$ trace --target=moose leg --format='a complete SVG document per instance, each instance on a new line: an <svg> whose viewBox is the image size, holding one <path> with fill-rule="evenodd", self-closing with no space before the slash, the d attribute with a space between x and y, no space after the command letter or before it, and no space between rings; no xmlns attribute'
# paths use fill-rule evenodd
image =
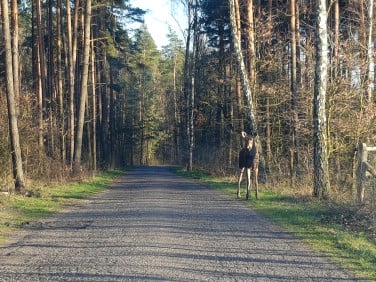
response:
<svg viewBox="0 0 376 282"><path fill-rule="evenodd" d="M247 190L246 199L248 200L250 197L251 181L251 169L249 168L245 169L247 170Z"/></svg>
<svg viewBox="0 0 376 282"><path fill-rule="evenodd" d="M237 194L237 198L241 198L240 188L243 177L244 169L243 167L240 171L239 179L238 180L238 187Z"/></svg>

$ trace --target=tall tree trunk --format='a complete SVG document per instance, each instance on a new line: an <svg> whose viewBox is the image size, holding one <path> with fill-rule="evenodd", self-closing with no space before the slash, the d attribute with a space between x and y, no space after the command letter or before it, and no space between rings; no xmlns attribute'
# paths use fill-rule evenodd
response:
<svg viewBox="0 0 376 282"><path fill-rule="evenodd" d="M44 72L44 68L45 64L44 59L44 49L42 29L42 16L41 5L40 0L36 0L38 1L33 2L33 31L35 32L35 36L32 37L37 39L34 42L34 48L33 50L35 58L34 60L35 80L35 90L37 94L38 98L38 125L39 129L38 134L38 143L40 152L42 152L44 148L44 110L45 79Z"/></svg>
<svg viewBox="0 0 376 282"><path fill-rule="evenodd" d="M54 49L55 43L54 24L56 7L52 0L48 0L48 19L47 23L48 37L48 43L46 63L46 98L47 102L46 108L48 116L48 124L49 122L48 131L48 137L47 135L48 143L47 152L52 156L56 157L56 114L57 110L56 105L57 100L56 85L55 83L57 80L55 76L56 64L55 66Z"/></svg>
<svg viewBox="0 0 376 282"><path fill-rule="evenodd" d="M192 55L192 59L190 71L191 86L190 90L189 119L189 161L188 170L191 171L193 170L193 161L194 137L194 109L195 105L196 85L196 67L197 57L199 45L198 22L198 0L193 0L193 7L194 10L193 15L193 32Z"/></svg>
<svg viewBox="0 0 376 282"><path fill-rule="evenodd" d="M110 102L109 106L110 118L109 126L110 156L109 168L112 169L116 168L118 158L117 153L118 153L116 149L117 141L116 131L117 113L117 106L116 108L117 100L117 93L111 88L109 89L110 93ZM109 70L110 78L110 85L114 85L114 72L112 68L112 65L110 63L110 72ZM143 133L146 130L144 124L142 128ZM147 159L147 154L145 154L145 159ZM146 160L144 164L148 164ZM143 121L144 119L144 112L143 114ZM143 111L145 107L146 106L143 106Z"/></svg>
<svg viewBox="0 0 376 282"><path fill-rule="evenodd" d="M15 191L18 192L25 188L25 184L22 163L22 159L21 150L18 127L16 100L15 99L15 90L12 57L12 42L10 30L10 24L8 10L8 0L1 0L1 10L4 45L5 47L5 55L6 77L7 99L9 128L10 132L11 150L13 170L13 175L15 183ZM18 64L18 60L16 60L15 64Z"/></svg>
<svg viewBox="0 0 376 282"><path fill-rule="evenodd" d="M11 4L12 16L12 54L13 70L13 74L14 80L13 78L16 106L19 101L20 86L19 71L19 57L18 59L19 53L18 42L19 38L18 33L19 35L18 22L18 7L17 0L12 0Z"/></svg>
<svg viewBox="0 0 376 282"><path fill-rule="evenodd" d="M93 36L92 35L91 46L91 72L92 94L92 117L91 115L92 123L92 170L95 172L97 169L97 137L96 133L97 121L97 113L96 84L96 78L95 57L95 52Z"/></svg>
<svg viewBox="0 0 376 282"><path fill-rule="evenodd" d="M59 120L58 124L60 132L60 151L62 163L65 163L66 159L66 147L65 128L66 130L65 121L64 103L63 84L63 74L62 67L63 69L62 60L62 49L63 51L62 44L62 18L61 14L62 8L62 4L61 0L57 0L56 16L57 24L57 42L56 51L57 57L56 61L57 69L57 86L58 108L58 120Z"/></svg>
<svg viewBox="0 0 376 282"><path fill-rule="evenodd" d="M266 143L266 166L269 170L270 169L272 162L272 151L271 147L272 141L271 117L270 106L270 98L271 94L269 90L266 94L267 95L266 100L265 111L266 109L266 137L265 135ZM268 18L269 30L270 34L272 34L272 25L273 27L272 20L272 0L268 0L268 5L269 13Z"/></svg>
<svg viewBox="0 0 376 282"><path fill-rule="evenodd" d="M246 27L247 48L248 60L248 71L249 79L251 86L252 94L255 95L256 83L257 83L256 74L256 59L255 36L254 24L253 5L253 0L247 0Z"/></svg>
<svg viewBox="0 0 376 282"><path fill-rule="evenodd" d="M374 4L374 0L368 0L368 50L367 54L368 60L368 79L367 96L367 100L369 105L372 105L375 80L375 73L374 52L374 44L372 36L373 34L373 16Z"/></svg>
<svg viewBox="0 0 376 282"><path fill-rule="evenodd" d="M186 97L186 118L187 116L186 124L187 128L186 132L187 136L187 170L193 170L193 159L194 137L194 107L195 85L195 75L196 51L196 44L198 44L197 38L198 34L197 27L198 22L197 21L198 13L197 0L187 0L188 14L188 19L189 29L187 33L186 52L185 58L184 73L184 90ZM192 54L190 54L190 48L192 44ZM193 31L193 36L190 35Z"/></svg>
<svg viewBox="0 0 376 282"><path fill-rule="evenodd" d="M236 87L236 93L237 101L239 116L239 126L241 130L244 130L244 109L242 91L242 86L240 74L240 68L239 63L237 68ZM242 26L241 25L239 2L237 1L234 2L235 14L235 18L236 26L238 27ZM241 29L237 27L236 31L238 37L240 41L242 35L241 33Z"/></svg>
<svg viewBox="0 0 376 282"><path fill-rule="evenodd" d="M82 148L83 136L83 132L85 116L85 104L87 99L88 93L88 76L90 53L90 44L91 18L91 0L86 1L85 13L84 36L84 46L83 55L84 55L82 72L81 83L81 91L80 96L78 116L77 129L74 154L74 164L73 168L75 173L79 172L81 165Z"/></svg>
<svg viewBox="0 0 376 282"><path fill-rule="evenodd" d="M327 148L327 134L326 103L327 79L329 62L328 51L327 9L326 0L317 0L317 47L315 75L313 112L314 140L314 180L313 195L318 198L327 198L330 187L329 170Z"/></svg>
<svg viewBox="0 0 376 282"><path fill-rule="evenodd" d="M71 166L73 166L74 151L74 147L75 139L74 141L75 131L75 75L77 47L77 36L78 22L79 4L79 0L74 0L74 24L72 29L71 1L72 0L66 0L66 22L67 30L66 34L67 38L68 64L68 88L69 104L68 141L68 145L69 161Z"/></svg>
<svg viewBox="0 0 376 282"><path fill-rule="evenodd" d="M292 180L300 176L299 143L299 121L298 114L299 110L298 101L299 100L297 86L297 32L296 28L297 24L296 9L296 5L297 5L295 0L290 0L290 11L291 17L290 21L291 37L291 93L292 125L292 134L293 154L292 158L293 162L291 176Z"/></svg>
<svg viewBox="0 0 376 282"><path fill-rule="evenodd" d="M333 24L334 35L332 47L333 52L332 54L330 67L329 82L333 86L338 83L338 77L340 77L340 56L339 58L340 43L339 39L340 35L340 9L339 0L335 0L332 2ZM331 94L328 99L329 106L327 108L329 109L327 125L328 139L328 150L329 154L328 159L330 155L330 152L334 152L330 134L331 130L330 128L331 120L331 110L334 98ZM339 181L341 176L341 167L342 163L340 158L333 158L333 164L334 172L336 176L336 180Z"/></svg>
<svg viewBox="0 0 376 282"><path fill-rule="evenodd" d="M332 72L333 82L339 75L340 70L339 67L339 50L340 24L340 13L339 0L337 0L333 3L334 7L334 36L333 57L334 67L332 67Z"/></svg>
<svg viewBox="0 0 376 282"><path fill-rule="evenodd" d="M240 69L240 74L243 93L245 95L247 102L246 108L249 121L250 125L250 133L253 134L257 132L257 125L255 115L255 111L253 103L252 93L248 77L248 73L244 61L241 48L240 39L238 35L238 31L240 27L237 26L236 19L235 1L239 0L229 0L231 29L233 40L234 47L236 55L238 65Z"/></svg>
<svg viewBox="0 0 376 282"><path fill-rule="evenodd" d="M177 89L177 81L176 83L177 77L177 48L176 44L174 50L173 65L173 93L174 113L174 148L172 161L175 162L180 160L180 119L178 113Z"/></svg>
<svg viewBox="0 0 376 282"><path fill-rule="evenodd" d="M68 72L68 94L69 100L68 137L68 147L69 161L72 167L73 161L74 137L74 72L75 64L73 60L73 43L72 24L71 7L70 0L66 0L66 28L67 46Z"/></svg>
<svg viewBox="0 0 376 282"><path fill-rule="evenodd" d="M181 138L182 142L182 148L184 148L182 161L186 164L187 168L189 165L189 141L188 143L189 135L189 99L190 93L189 95L190 79L190 68L191 62L190 49L192 38L191 34L192 32L192 5L191 0L187 0L187 10L188 8L187 15L188 27L186 41L185 53L184 72L184 95L185 103L183 113L184 120L182 120L182 125L186 127L181 132L184 136Z"/></svg>

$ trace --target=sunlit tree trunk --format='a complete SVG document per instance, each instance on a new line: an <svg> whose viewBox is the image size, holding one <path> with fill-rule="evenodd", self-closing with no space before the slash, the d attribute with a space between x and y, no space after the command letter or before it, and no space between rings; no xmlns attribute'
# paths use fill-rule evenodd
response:
<svg viewBox="0 0 376 282"><path fill-rule="evenodd" d="M57 69L57 87L58 109L58 127L60 131L60 151L62 163L65 163L66 159L66 143L65 132L66 128L65 123L64 101L63 86L63 80L62 49L63 51L62 44L62 18L61 14L62 8L62 4L61 0L57 0L56 12L57 28L57 42L56 51L57 57L56 61Z"/></svg>
<svg viewBox="0 0 376 282"><path fill-rule="evenodd" d="M193 37L192 62L190 70L190 78L191 82L190 86L189 107L189 155L188 170L191 171L193 170L193 160L194 138L194 112L195 98L196 84L195 86L196 81L195 80L197 52L198 36L198 17L197 13L198 13L197 7L195 7L193 23ZM195 1L195 2L197 6L197 1Z"/></svg>
<svg viewBox="0 0 376 282"><path fill-rule="evenodd" d="M236 91L237 103L239 115L239 128L244 131L244 110L242 90L242 85L240 75L240 69L239 65L238 65L236 77ZM239 2L235 0L234 4L235 12L235 18L236 26L241 27ZM238 28L236 30L238 38L241 39L241 30L242 29Z"/></svg>
<svg viewBox="0 0 376 282"><path fill-rule="evenodd" d="M174 155L173 160L174 162L178 160L180 160L180 119L178 113L177 89L177 59L176 46L175 46L173 58L173 93L174 113Z"/></svg>
<svg viewBox="0 0 376 282"><path fill-rule="evenodd" d="M372 106L373 95L375 80L375 73L374 52L374 44L372 34L373 36L373 16L374 4L374 0L368 0L368 50L367 54L368 60L368 79L367 96L368 104Z"/></svg>
<svg viewBox="0 0 376 282"><path fill-rule="evenodd" d="M83 64L81 80L81 87L79 103L78 119L77 124L77 129L74 154L74 164L73 168L76 173L80 170L82 152L83 132L85 116L85 104L87 100L88 92L88 73L89 69L90 49L90 44L91 18L91 0L87 0L86 3L85 9L84 37Z"/></svg>
<svg viewBox="0 0 376 282"><path fill-rule="evenodd" d="M74 138L75 134L75 68L76 64L77 44L77 32L78 24L79 4L79 0L74 0L74 23L72 28L71 0L66 0L66 30L68 58L68 92L69 102L68 143L68 147L69 161L72 167L73 165L74 144L75 142Z"/></svg>
<svg viewBox="0 0 376 282"><path fill-rule="evenodd" d="M291 166L291 176L293 180L297 177L300 177L299 149L299 121L298 114L299 110L298 101L299 100L297 86L297 28L296 30L297 25L296 4L295 0L290 0L290 12L291 16L290 20L291 38L291 79L290 83L291 93L291 100L292 116L291 114L292 122L292 142L293 146L292 151L292 157L293 163Z"/></svg>
<svg viewBox="0 0 376 282"><path fill-rule="evenodd" d="M188 28L186 33L185 50L184 73L184 98L185 100L183 110L184 114L181 116L183 117L182 122L182 126L184 126L184 130L180 131L183 136L181 139L182 141L183 154L182 161L188 168L189 164L189 141L188 143L189 137L189 104L190 70L191 60L190 51L190 47L192 43L192 9L193 11L192 4L191 0L186 0L187 14L187 20Z"/></svg>
<svg viewBox="0 0 376 282"><path fill-rule="evenodd" d="M193 167L193 159L194 137L194 106L195 84L195 64L196 56L197 32L197 12L198 14L197 0L187 0L188 16L188 22L189 26L187 34L186 49L184 71L184 90L186 97L186 137L188 146L187 147L187 154L186 158L187 164L187 169L192 171ZM190 50L193 50L191 55Z"/></svg>
<svg viewBox="0 0 376 282"><path fill-rule="evenodd" d="M22 159L20 141L18 128L17 111L15 96L15 89L12 58L12 42L10 28L10 24L8 12L8 0L1 0L1 10L2 30L5 49L5 57L6 79L7 98L8 114L9 129L10 133L11 151L13 170L13 175L15 183L15 191L18 192L25 188L25 184L22 163ZM18 64L18 60L14 63Z"/></svg>
<svg viewBox="0 0 376 282"><path fill-rule="evenodd" d="M266 114L266 131L265 135L266 143L266 165L269 169L271 167L272 159L272 151L271 147L272 141L271 116L270 105L270 99L271 93L267 92L269 93L266 93L267 97L266 98L266 106L265 104L266 111L265 116ZM269 31L271 34L273 25L272 22L272 0L268 0L268 5L269 13L268 17Z"/></svg>
<svg viewBox="0 0 376 282"><path fill-rule="evenodd" d="M337 0L333 3L334 7L334 37L333 56L333 60L334 64L332 64L332 73L333 81L335 81L335 79L339 74L340 69L339 68L339 45L340 29L339 31L340 23L340 13L339 0Z"/></svg>
<svg viewBox="0 0 376 282"><path fill-rule="evenodd" d="M326 100L327 82L329 61L328 52L328 40L327 17L327 11L326 0L317 0L317 43L315 76L314 93L313 115L314 137L314 180L313 195L318 198L327 198L330 187L329 170L327 148L327 135L326 104Z"/></svg>
<svg viewBox="0 0 376 282"><path fill-rule="evenodd" d="M18 7L17 0L12 0L11 4L12 24L12 54L13 70L13 74L14 80L13 78L16 105L18 103L19 99L20 86L19 71L19 63L18 59L19 53L18 42L19 38L18 17Z"/></svg>
<svg viewBox="0 0 376 282"><path fill-rule="evenodd" d="M248 73L245 65L241 47L240 40L238 35L238 31L240 27L237 26L236 19L235 1L239 0L229 0L231 30L233 39L233 43L236 55L238 65L240 69L240 74L243 94L245 95L247 101L247 105L245 106L247 113L250 125L250 133L254 133L257 132L257 127L255 115L255 111L253 103L252 93L248 77Z"/></svg>
<svg viewBox="0 0 376 282"><path fill-rule="evenodd" d="M38 134L38 143L40 151L42 152L44 148L44 116L43 118L44 112L45 78L45 74L44 70L45 66L44 53L44 48L43 33L41 25L42 25L42 15L41 4L40 0L36 0L38 1L33 2L33 29L35 33L34 50L33 50L35 58L34 62L35 78L35 88L38 98L38 125L39 129Z"/></svg>
<svg viewBox="0 0 376 282"><path fill-rule="evenodd" d="M48 0L48 9L47 13L48 17L47 24L47 44L46 69L46 108L48 116L48 134L46 138L48 141L47 148L47 152L52 156L56 156L56 115L57 111L56 104L57 100L56 87L56 80L55 71L57 66L56 65L54 48L56 44L55 42L56 36L54 27L56 6L54 6L54 0Z"/></svg>
<svg viewBox="0 0 376 282"><path fill-rule="evenodd" d="M68 77L67 81L68 83L69 110L68 121L68 146L67 150L69 155L69 161L72 167L73 161L74 135L74 69L75 65L73 61L73 43L72 24L71 7L70 0L66 0L66 23L67 53L67 57L68 63L67 67Z"/></svg>
<svg viewBox="0 0 376 282"><path fill-rule="evenodd" d="M248 66L248 73L249 79L251 86L252 94L255 95L255 91L257 82L256 75L256 56L255 39L254 20L253 9L254 11L253 4L253 0L246 0L247 9L246 18L246 36L247 40Z"/></svg>
<svg viewBox="0 0 376 282"><path fill-rule="evenodd" d="M92 36L91 45L91 72L92 94L92 117L91 115L92 124L91 122L92 128L92 140L91 144L92 148L92 170L95 172L97 169L97 137L96 132L97 122L96 124L97 118L97 114L96 83L96 75L95 60L94 41Z"/></svg>

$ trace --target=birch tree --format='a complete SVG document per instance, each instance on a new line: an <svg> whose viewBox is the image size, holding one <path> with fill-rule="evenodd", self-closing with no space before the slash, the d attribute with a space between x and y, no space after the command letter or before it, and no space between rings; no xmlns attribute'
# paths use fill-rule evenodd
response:
<svg viewBox="0 0 376 282"><path fill-rule="evenodd" d="M233 36L233 43L235 51L237 61L240 71L241 84L243 93L245 96L247 101L247 105L245 106L246 110L249 120L251 133L257 132L257 126L256 121L251 88L247 70L245 65L241 47L240 39L238 35L238 31L240 28L236 22L236 14L235 5L238 5L238 0L229 0L230 19L232 38Z"/></svg>
<svg viewBox="0 0 376 282"><path fill-rule="evenodd" d="M195 73L196 47L197 42L198 6L197 7L198 1L196 0L187 0L186 2L188 22L188 29L186 39L186 49L185 53L184 74L184 90L186 101L185 111L186 121L185 119L186 127L186 138L187 148L185 152L185 161L187 161L187 168L190 172L193 168L193 159L194 137L194 113L195 79Z"/></svg>
<svg viewBox="0 0 376 282"><path fill-rule="evenodd" d="M319 0L317 3L317 37L316 60L313 109L314 143L314 180L313 195L318 198L327 198L327 197L330 186L327 147L327 131L326 108L325 110L326 102L327 81L329 61L328 50L327 8L326 0Z"/></svg>
<svg viewBox="0 0 376 282"><path fill-rule="evenodd" d="M254 11L253 4L253 0L246 0L246 10L247 8L246 17L246 32L247 42L248 64L248 72L251 89L253 92L253 94L255 94L256 84L257 84L256 73L256 58L255 39L254 20L253 9Z"/></svg>

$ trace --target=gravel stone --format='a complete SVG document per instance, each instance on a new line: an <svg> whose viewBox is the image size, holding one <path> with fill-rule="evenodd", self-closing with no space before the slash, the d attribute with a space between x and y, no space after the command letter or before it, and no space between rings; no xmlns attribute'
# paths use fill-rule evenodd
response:
<svg viewBox="0 0 376 282"><path fill-rule="evenodd" d="M290 233L285 231L246 206L244 202L223 194L193 180L187 179L169 172L168 167L143 167L127 173L107 190L46 220L34 223L22 231L14 242L0 248L0 281L343 281L356 281L350 274L332 262L323 254L315 252Z"/></svg>

